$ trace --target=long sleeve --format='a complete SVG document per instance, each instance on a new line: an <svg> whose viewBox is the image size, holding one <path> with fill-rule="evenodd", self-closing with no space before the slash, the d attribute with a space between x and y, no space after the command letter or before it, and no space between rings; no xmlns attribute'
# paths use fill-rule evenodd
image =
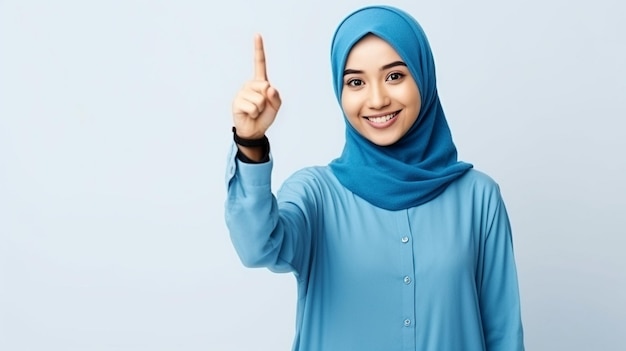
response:
<svg viewBox="0 0 626 351"><path fill-rule="evenodd" d="M506 209L497 187L490 197L486 232L484 237L482 261L478 274L479 301L487 351L524 351L523 338L523 331L521 319L519 290L513 248L511 229Z"/></svg>
<svg viewBox="0 0 626 351"><path fill-rule="evenodd" d="M297 276L301 270L302 262L306 262L310 244L310 233L306 211L294 206L283 206L280 210L276 199L271 190L271 174L273 163L272 157L268 162L254 164L242 162L236 158L236 145L229 156L226 175L227 195L225 210L225 218L232 242L243 264L248 267L266 267L275 272L295 272Z"/></svg>

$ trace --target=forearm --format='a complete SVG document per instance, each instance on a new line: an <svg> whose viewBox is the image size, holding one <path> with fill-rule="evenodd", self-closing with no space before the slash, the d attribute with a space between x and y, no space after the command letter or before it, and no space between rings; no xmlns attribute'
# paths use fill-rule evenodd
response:
<svg viewBox="0 0 626 351"><path fill-rule="evenodd" d="M271 191L271 171L273 163L271 159L264 163L246 163L235 160L236 148L233 147L230 161L230 165L227 169L227 179L226 222L234 246L243 264L250 267L265 267L276 272L294 271L298 274L302 273L302 266L307 260L309 250L311 234L308 218L307 201L298 194L290 194L296 197L280 206L276 198Z"/></svg>
<svg viewBox="0 0 626 351"><path fill-rule="evenodd" d="M243 264L250 267L269 266L276 262L279 249L279 244L281 237L280 228L277 228L278 218L276 207L276 201L272 193L270 182L272 163L258 164L246 164L239 162L237 172L229 182L227 194L225 219L234 246Z"/></svg>

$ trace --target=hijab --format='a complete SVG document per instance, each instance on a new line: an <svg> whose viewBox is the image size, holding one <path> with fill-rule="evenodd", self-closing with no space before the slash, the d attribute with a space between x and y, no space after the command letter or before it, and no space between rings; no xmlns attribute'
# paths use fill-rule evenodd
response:
<svg viewBox="0 0 626 351"><path fill-rule="evenodd" d="M344 113L346 125L346 141L341 155L329 164L332 171L343 186L375 206L389 210L400 210L420 205L431 200L444 191L448 185L473 166L457 160L457 152L437 93L434 62L430 47L422 28L412 16L401 10L390 6L368 6L351 13L340 23L333 37L331 49L331 63L335 94L340 104L343 86L343 73L348 55L352 47L366 35L373 34L389 43L404 61L417 84L421 98L421 108L417 119L404 136L395 143L387 146L378 146L361 135L350 123Z"/></svg>

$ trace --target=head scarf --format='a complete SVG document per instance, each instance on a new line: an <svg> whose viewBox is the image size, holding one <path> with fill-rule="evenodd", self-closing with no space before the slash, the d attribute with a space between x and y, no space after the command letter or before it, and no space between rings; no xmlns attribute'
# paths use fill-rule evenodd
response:
<svg viewBox="0 0 626 351"><path fill-rule="evenodd" d="M404 61L417 84L421 97L421 107L417 120L400 140L390 146L378 146L365 138L352 126L344 115L346 126L346 142L341 156L330 163L331 169L342 185L360 197L378 207L390 210L401 210L428 202L444 191L448 185L467 171L472 165L457 160L457 152L437 93L434 62L428 41L421 27L413 17L400 9L388 6L368 6L351 13L340 24L334 34L331 50L331 61L335 94L340 104L343 85L343 73L349 52L358 41L368 34L376 35L390 44Z"/></svg>

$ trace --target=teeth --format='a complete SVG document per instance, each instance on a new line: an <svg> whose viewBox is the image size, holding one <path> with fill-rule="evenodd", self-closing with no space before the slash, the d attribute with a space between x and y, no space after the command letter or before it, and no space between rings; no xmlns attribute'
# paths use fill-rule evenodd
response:
<svg viewBox="0 0 626 351"><path fill-rule="evenodd" d="M375 123L383 123L388 121L394 117L396 113L392 113L387 115L378 117L367 117L368 119L369 120Z"/></svg>

